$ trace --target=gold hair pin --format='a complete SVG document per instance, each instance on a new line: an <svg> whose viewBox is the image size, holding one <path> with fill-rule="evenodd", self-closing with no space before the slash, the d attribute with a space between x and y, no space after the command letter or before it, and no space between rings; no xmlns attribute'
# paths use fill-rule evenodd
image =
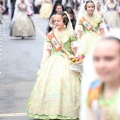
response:
<svg viewBox="0 0 120 120"><path fill-rule="evenodd" d="M66 18L68 16L64 15L63 14L63 18Z"/></svg>

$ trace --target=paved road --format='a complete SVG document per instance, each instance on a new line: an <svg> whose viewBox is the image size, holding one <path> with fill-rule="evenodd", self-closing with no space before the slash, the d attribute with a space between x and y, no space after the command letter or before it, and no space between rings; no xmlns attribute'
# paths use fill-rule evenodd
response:
<svg viewBox="0 0 120 120"><path fill-rule="evenodd" d="M23 113L25 113L26 105L33 87L36 80L37 74L38 69L39 69L42 56L42 52L44 40L41 36L38 31L38 29L40 29L45 33L46 28L47 24L47 20L41 20L37 17L39 16L34 16L35 27L36 25L37 27L36 34L36 38L27 38L24 40L19 39L21 38L13 38L9 36L9 26L10 22L9 18L5 16L3 25L0 25L0 120L32 120Z"/></svg>

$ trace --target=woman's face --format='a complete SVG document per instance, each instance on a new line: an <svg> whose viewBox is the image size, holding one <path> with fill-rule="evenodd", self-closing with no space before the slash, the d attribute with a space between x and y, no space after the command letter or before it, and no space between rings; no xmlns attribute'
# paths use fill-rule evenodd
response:
<svg viewBox="0 0 120 120"><path fill-rule="evenodd" d="M63 11L62 8L62 6L57 6L56 9L56 13L59 13Z"/></svg>
<svg viewBox="0 0 120 120"><path fill-rule="evenodd" d="M94 62L95 68L101 80L105 82L112 82L116 80L120 80L120 47L118 42L114 40L102 40L104 41L99 41L95 49L94 54Z"/></svg>
<svg viewBox="0 0 120 120"><path fill-rule="evenodd" d="M119 5L120 4L120 0L118 0Z"/></svg>
<svg viewBox="0 0 120 120"><path fill-rule="evenodd" d="M70 19L72 20L73 18L73 14L69 14Z"/></svg>
<svg viewBox="0 0 120 120"><path fill-rule="evenodd" d="M97 10L100 10L101 6L101 4L99 3L97 3Z"/></svg>
<svg viewBox="0 0 120 120"><path fill-rule="evenodd" d="M55 15L54 18L54 24L57 29L61 29L60 30L64 28L64 26L63 19L61 15Z"/></svg>
<svg viewBox="0 0 120 120"><path fill-rule="evenodd" d="M24 2L24 0L21 0L21 2Z"/></svg>
<svg viewBox="0 0 120 120"><path fill-rule="evenodd" d="M89 14L93 14L94 12L94 8L95 10L94 5L94 3L87 3L87 13Z"/></svg>
<svg viewBox="0 0 120 120"><path fill-rule="evenodd" d="M113 2L113 0L110 0L110 2Z"/></svg>

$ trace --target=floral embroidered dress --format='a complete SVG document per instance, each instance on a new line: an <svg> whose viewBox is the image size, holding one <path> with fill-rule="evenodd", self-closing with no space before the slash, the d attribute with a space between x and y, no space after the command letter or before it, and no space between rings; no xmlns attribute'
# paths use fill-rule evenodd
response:
<svg viewBox="0 0 120 120"><path fill-rule="evenodd" d="M51 50L51 54L50 55L39 70L37 80L35 85L28 103L27 110L27 114L31 117L41 119L75 119L79 118L80 102L80 76L77 72L70 70L70 61L66 58L58 53L54 47L51 44L49 39L48 38L44 49ZM73 55L72 48L76 47L77 45L76 38L74 35L72 30L68 30L67 28L63 34L59 34L57 30L55 28L54 33L56 38L59 43L72 55Z"/></svg>
<svg viewBox="0 0 120 120"><path fill-rule="evenodd" d="M30 18L30 17L27 16L27 6L24 2L23 4L19 4L18 7L18 11L19 11L16 19L14 23L13 24L11 34L11 36L20 37L30 37L35 36L35 30L33 22Z"/></svg>
<svg viewBox="0 0 120 120"><path fill-rule="evenodd" d="M88 30L80 23L79 24L79 25L77 29L78 30L82 31L82 35L79 41L79 47L78 54L84 54L84 55L88 54L88 53L92 47L93 47L96 42L101 36L100 36L94 32L92 32ZM88 17L87 13L86 15L83 16L93 27L94 30L98 32L99 32L99 29L104 28L104 26L102 18L100 15L94 14L93 17Z"/></svg>

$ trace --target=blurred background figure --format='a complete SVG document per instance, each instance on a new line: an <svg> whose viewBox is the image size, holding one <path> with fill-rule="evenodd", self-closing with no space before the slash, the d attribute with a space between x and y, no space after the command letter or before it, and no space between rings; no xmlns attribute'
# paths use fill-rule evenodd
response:
<svg viewBox="0 0 120 120"><path fill-rule="evenodd" d="M97 14L98 14L102 17L103 17L104 11L103 7L100 1L99 0L95 2L96 6L96 10Z"/></svg>
<svg viewBox="0 0 120 120"><path fill-rule="evenodd" d="M52 1L53 5L60 3L61 4L62 4L62 0L52 0L53 2Z"/></svg>
<svg viewBox="0 0 120 120"><path fill-rule="evenodd" d="M10 0L11 8L11 20L13 18L14 14L15 6L16 0Z"/></svg>
<svg viewBox="0 0 120 120"><path fill-rule="evenodd" d="M2 15L5 10L5 8L3 0L1 0L0 3L0 24L2 24Z"/></svg>
<svg viewBox="0 0 120 120"><path fill-rule="evenodd" d="M82 54L87 55L98 39L99 38L103 35L105 34L105 25L101 16L97 14L96 15L95 7L95 3L91 0L90 1L86 1L82 7L79 13L78 14L76 26L75 30L77 34L79 41L79 45L78 54ZM84 25L84 21L86 23L87 21L87 26L85 23ZM89 29L88 27L89 25ZM91 26L91 30L90 28Z"/></svg>
<svg viewBox="0 0 120 120"><path fill-rule="evenodd" d="M28 1L30 5L31 10L34 11L33 4L34 4L34 0L28 0Z"/></svg>
<svg viewBox="0 0 120 120"><path fill-rule="evenodd" d="M7 4L8 0L2 0L4 1L5 11L4 10L3 14L8 14L8 8Z"/></svg>
<svg viewBox="0 0 120 120"><path fill-rule="evenodd" d="M8 11L8 15L11 19L12 13L12 9L11 0L8 0L7 3Z"/></svg>
<svg viewBox="0 0 120 120"><path fill-rule="evenodd" d="M48 24L47 33L48 33L53 29L55 28L54 22L53 18L54 20L54 16L56 13L60 13L64 11L64 9L63 5L57 2L56 2L53 8L51 15L50 15Z"/></svg>
<svg viewBox="0 0 120 120"><path fill-rule="evenodd" d="M62 5L63 3L64 7L68 6L72 6L71 5L72 0L62 0Z"/></svg>
<svg viewBox="0 0 120 120"><path fill-rule="evenodd" d="M74 4L74 8L77 12L78 11L80 6L81 0L73 0Z"/></svg>
<svg viewBox="0 0 120 120"><path fill-rule="evenodd" d="M68 6L65 8L65 10L68 14L70 18L72 25L73 29L75 30L76 21L75 14L72 8Z"/></svg>
<svg viewBox="0 0 120 120"><path fill-rule="evenodd" d="M94 48L85 59L84 64L84 69L82 83L82 88L81 105L81 109L80 116L81 120L119 120L120 116L120 109L119 105L120 101L120 33L120 29L114 29L110 31L110 32L107 36L98 41Z"/></svg>
<svg viewBox="0 0 120 120"><path fill-rule="evenodd" d="M51 0L43 0L42 4L41 5L40 14L40 18L44 18L48 19L50 16L52 12L53 7L52 2Z"/></svg>
<svg viewBox="0 0 120 120"><path fill-rule="evenodd" d="M96 14L100 15L103 20L103 22L105 25L105 33L108 33L108 30L110 30L110 27L105 19L105 15L104 17L105 13L105 11L103 6L101 2L99 0L95 2L96 12Z"/></svg>
<svg viewBox="0 0 120 120"><path fill-rule="evenodd" d="M10 35L16 37L22 37L23 40L25 36L26 37L31 37L35 36L35 30L34 25L31 18L28 16L32 15L32 11L31 11L29 2L26 0L17 0L15 8L15 13L11 23L11 31Z"/></svg>
<svg viewBox="0 0 120 120"><path fill-rule="evenodd" d="M62 0L62 5L63 3L64 7L69 6L73 8L74 3L73 0Z"/></svg>
<svg viewBox="0 0 120 120"><path fill-rule="evenodd" d="M118 6L116 0L108 0L105 6L105 11L106 9L105 14L105 18L107 21L108 25L112 28L116 28L116 27L120 28L120 15L119 14L120 6Z"/></svg>
<svg viewBox="0 0 120 120"><path fill-rule="evenodd" d="M33 5L33 9L35 14L39 14L40 8L41 8L42 0L33 0L33 4L31 5Z"/></svg>
<svg viewBox="0 0 120 120"><path fill-rule="evenodd" d="M118 0L117 6L118 8L118 12L120 18L120 0Z"/></svg>

